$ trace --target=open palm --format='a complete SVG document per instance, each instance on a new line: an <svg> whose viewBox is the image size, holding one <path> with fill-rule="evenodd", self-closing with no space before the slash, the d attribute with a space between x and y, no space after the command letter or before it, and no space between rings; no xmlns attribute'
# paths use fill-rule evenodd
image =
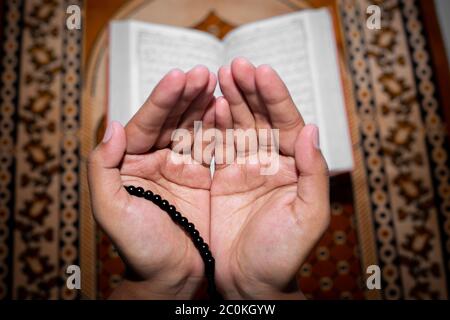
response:
<svg viewBox="0 0 450 320"><path fill-rule="evenodd" d="M219 75L220 84L224 97L214 99L213 94L217 79L204 67L197 67L186 73L174 69L161 80L148 99L125 128L115 121L110 125L103 141L92 153L89 159L88 172L94 217L111 238L133 275L122 282L120 289L115 291L112 298L192 298L203 279L204 267L200 256L188 236L159 207L144 199L130 196L123 186L132 185L157 193L172 204L195 225L206 242L210 243L212 252L216 259L216 284L225 298L301 298L300 294L293 282L297 271L326 228L329 218L328 179L326 165L319 148L317 126L305 125L281 79L269 66L254 67L245 59L235 59L230 67L221 68ZM215 127L224 133L226 129L279 129L280 156L277 170L269 175L262 175L261 164L240 164L236 160L229 163L217 163L212 181L209 167L212 152L217 157L221 151L216 140L216 150L209 149L204 143L194 144L184 141L175 144L171 142L174 129L186 129L192 136L198 133L193 130L196 120L202 120L204 129ZM222 146L226 153L231 153L247 160L260 150L275 146L259 142L255 149L240 149L236 140ZM173 162L174 148L181 145L185 156L189 150L194 156L198 150L202 157L191 164Z"/></svg>
<svg viewBox="0 0 450 320"><path fill-rule="evenodd" d="M261 164L240 164L236 163L217 165L211 188L211 246L216 259L216 277L218 286L226 298L301 298L294 282L296 273L310 251L325 230L329 219L328 181L326 165L318 146L317 128L311 125L305 126L284 84L274 71L268 66L254 67L245 59L235 59L230 67L223 67L219 73L219 81L224 97L216 101L216 127L220 130L233 129L279 129L279 140L280 154L278 170L271 175L261 175ZM236 142L225 144L225 149L235 148L236 155L249 159L258 150L240 150ZM259 148L268 147L260 143Z"/></svg>
<svg viewBox="0 0 450 320"><path fill-rule="evenodd" d="M147 200L129 195L123 186L131 185L152 191L176 206L177 210L194 223L207 242L209 238L210 192L211 177L208 163L177 164L171 159L172 151L171 133L177 128L192 129L194 121L202 120L205 127L214 125L213 93L217 80L205 67L197 67L185 74L178 70L172 71L163 78L145 103L124 129L119 123L113 122L106 135L105 139L91 155L89 163L89 180L93 202L93 209L96 220L111 238L127 265L138 280L151 283L152 293L189 299L193 294L203 278L203 263L195 247L183 231L158 207Z"/></svg>

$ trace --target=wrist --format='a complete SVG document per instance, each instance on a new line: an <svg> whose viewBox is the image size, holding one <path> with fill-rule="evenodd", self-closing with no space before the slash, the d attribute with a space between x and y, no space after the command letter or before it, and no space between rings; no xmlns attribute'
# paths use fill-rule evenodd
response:
<svg viewBox="0 0 450 320"><path fill-rule="evenodd" d="M166 279L136 280L127 278L123 279L110 296L109 299L118 300L187 300L192 299L200 287L204 277L188 277L181 280L173 281Z"/></svg>
<svg viewBox="0 0 450 320"><path fill-rule="evenodd" d="M303 293L299 290L291 292L273 291L250 291L244 293L240 291L231 290L233 291L227 291L224 295L225 300L307 300Z"/></svg>
<svg viewBox="0 0 450 320"><path fill-rule="evenodd" d="M276 288L266 284L256 283L250 283L242 282L238 285L231 289L225 290L223 294L225 299L230 300L306 300L306 298L299 288L297 284L294 279L285 289Z"/></svg>

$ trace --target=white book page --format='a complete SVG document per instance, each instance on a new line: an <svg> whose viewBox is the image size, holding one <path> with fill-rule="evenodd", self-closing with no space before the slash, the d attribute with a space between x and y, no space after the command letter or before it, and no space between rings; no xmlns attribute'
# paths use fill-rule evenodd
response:
<svg viewBox="0 0 450 320"><path fill-rule="evenodd" d="M303 117L306 123L313 123L319 126L321 148L327 161L330 171L335 172L352 170L353 164L351 146L339 71L336 49L331 18L327 9L317 9L303 11L264 20L242 26L227 35L224 40L225 50L225 62L230 63L233 58L240 56L247 57L254 65L269 64L275 69L286 84L296 105Z"/></svg>
<svg viewBox="0 0 450 320"><path fill-rule="evenodd" d="M334 173L349 171L353 169L353 156L351 144L349 125L348 124L339 66L338 53L334 35L333 24L330 12L326 9L312 10L306 17L307 32L310 37L310 43L309 48L311 55L315 94L317 103L317 112L319 121L321 144L322 149L330 170Z"/></svg>
<svg viewBox="0 0 450 320"><path fill-rule="evenodd" d="M303 17L305 15L296 13L260 21L242 26L228 34L224 40L225 48L225 63L229 64L233 58L241 56L247 58L255 65L268 64L272 66L279 74L287 86L306 123L317 123L315 108L316 108L314 94L310 63L310 59L307 44L308 40Z"/></svg>
<svg viewBox="0 0 450 320"><path fill-rule="evenodd" d="M331 171L346 171L351 169L353 165L351 147L340 79L331 18L325 9L319 10L307 10L264 20L239 27L227 35L222 43L216 38L206 33L194 30L132 21L123 21L113 22L110 31L110 65L109 118L125 125L146 99L161 77L171 69L178 68L186 71L198 64L205 65L215 73L222 64L229 64L234 57L243 56L249 59L256 65L269 64L275 68L285 82L306 123L314 123L319 126L321 146ZM220 94L219 86L216 87L216 96Z"/></svg>
<svg viewBox="0 0 450 320"><path fill-rule="evenodd" d="M186 72L198 64L204 65L215 73L222 63L223 45L218 39L204 32L183 28L131 21L115 22L115 27L111 28L113 33L111 37L117 43L114 47L117 52L111 52L113 56L120 57L120 51L128 51L129 53L124 61L113 59L114 65L110 66L111 78L115 83L109 89L117 92L110 93L110 97L122 93L129 98L127 102L121 101L122 105L116 105L114 101L110 101L110 110L117 120L124 124L129 120L145 101L153 89L165 74L176 67ZM129 39L123 39L123 34L128 35ZM117 34L122 36L119 40ZM128 85L125 81L131 81ZM129 30L124 33L123 29ZM124 102L128 105L123 106Z"/></svg>

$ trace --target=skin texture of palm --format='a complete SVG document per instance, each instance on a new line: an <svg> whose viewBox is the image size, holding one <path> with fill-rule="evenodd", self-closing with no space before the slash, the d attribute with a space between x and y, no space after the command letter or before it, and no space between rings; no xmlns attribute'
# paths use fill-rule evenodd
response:
<svg viewBox="0 0 450 320"><path fill-rule="evenodd" d="M219 80L225 99L219 99L216 104L216 127L223 131L227 129L275 128L280 130L280 147L279 170L270 175L261 175L259 164L226 164L218 166L213 179L211 189L211 242L213 253L216 257L216 280L226 298L298 298L302 296L295 284L296 273L314 245L327 227L329 218L327 172L325 162L318 148L317 127L309 125L305 126L282 81L270 67L264 66L257 69L244 59L235 59L230 68L222 68L219 72ZM282 119L276 117L281 109L289 117ZM240 153L236 147L236 153L248 157L249 150ZM262 91L266 84L270 84L272 91ZM224 148L233 148L237 142L233 144L226 143Z"/></svg>
<svg viewBox="0 0 450 320"><path fill-rule="evenodd" d="M236 58L229 67L219 69L219 84L224 97L215 98L216 77L204 67L198 66L185 73L179 70L170 71L159 83L144 104L125 127L116 122L109 124L103 140L91 154L88 160L88 176L94 218L115 244L132 275L124 279L112 294L111 299L191 299L204 281L204 265L198 252L185 232L171 220L164 211L149 201L129 195L123 186L134 185L159 194L173 205L196 226L204 240L209 244L216 261L216 286L225 298L246 299L298 299L303 297L295 283L296 273L327 227L329 220L328 174L326 164L319 147L319 134L316 125L305 125L281 78L268 66L255 67L245 59ZM226 129L279 129L279 170L269 175L261 175L260 164L240 162L236 159L246 159L269 146L259 140L256 149L240 149L237 140L221 144L217 134L214 148L207 148L208 144L191 144L195 137L194 122L202 120L203 131L214 127L225 136ZM186 145L192 154L186 155L192 159L198 150L205 156L190 163L174 162L172 156L179 154L173 151L178 145L172 141L174 129L186 129L192 139ZM213 152L218 160L220 152L235 154L234 161L227 163L217 162L212 179L209 167Z"/></svg>
<svg viewBox="0 0 450 320"><path fill-rule="evenodd" d="M216 252L217 274L216 278L221 287L227 287L227 284L232 284L231 295L245 295L246 287L240 289L239 285L252 282L264 290L264 286L276 288L290 281L291 269L298 263L290 263L292 244L284 240L290 230L298 228L297 219L293 212L293 203L296 196L296 173L292 163L292 159L283 159L280 173L275 176L266 177L259 175L259 166L251 165L241 165L235 164L219 170L214 180L211 193L212 199L212 244L214 252ZM232 181L240 188L230 188L227 181Z"/></svg>
<svg viewBox="0 0 450 320"><path fill-rule="evenodd" d="M105 134L104 140L92 153L88 162L88 171L93 210L95 219L112 240L133 276L125 279L113 294L111 298L122 298L143 297L150 298L177 298L188 299L193 296L203 280L204 265L196 249L189 238L160 208L144 199L137 198L128 194L123 186L130 185L139 186L160 195L174 205L185 216L194 223L206 241L209 241L210 196L211 177L208 163L196 163L188 164L171 162L172 149L171 132L177 128L192 128L194 121L202 120L205 127L214 126L214 111L211 107L214 100L213 93L217 79L204 67L197 67L186 73L175 70L166 75L160 82L147 101L124 129L117 121L112 123Z"/></svg>
<svg viewBox="0 0 450 320"><path fill-rule="evenodd" d="M118 234L118 239L114 241L122 249L123 255L138 263L133 264L136 272L144 278L148 278L159 270L177 270L175 274L184 274L183 280L192 277L203 279L203 263L196 248L182 229L175 225L168 215L162 212L160 208L145 200L126 195L124 217L117 221L117 230L113 234ZM161 196L172 204L187 218L194 223L205 240L209 242L209 232L210 190L211 178L208 168L195 164L175 164L169 160L171 149L164 149L145 155L127 155L120 170L123 185L130 185L139 186ZM160 273L162 278L166 278L165 273ZM125 220L127 225L123 225Z"/></svg>

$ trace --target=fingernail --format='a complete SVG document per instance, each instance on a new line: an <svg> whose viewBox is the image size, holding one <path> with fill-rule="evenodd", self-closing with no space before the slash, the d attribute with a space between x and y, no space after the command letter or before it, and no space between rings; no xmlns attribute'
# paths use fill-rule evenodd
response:
<svg viewBox="0 0 450 320"><path fill-rule="evenodd" d="M173 75L183 73L183 71L182 70L178 68L175 68L171 70L168 72L168 75Z"/></svg>
<svg viewBox="0 0 450 320"><path fill-rule="evenodd" d="M110 122L107 127L105 131L104 136L102 141L103 143L107 143L111 138L113 134L113 122Z"/></svg>
<svg viewBox="0 0 450 320"><path fill-rule="evenodd" d="M263 68L268 69L273 69L273 67L271 65L267 64L263 64L258 67L260 68L262 68L265 69Z"/></svg>
<svg viewBox="0 0 450 320"><path fill-rule="evenodd" d="M318 127L315 125L311 125L311 139L313 144L315 148L320 150L320 146L319 131Z"/></svg>

